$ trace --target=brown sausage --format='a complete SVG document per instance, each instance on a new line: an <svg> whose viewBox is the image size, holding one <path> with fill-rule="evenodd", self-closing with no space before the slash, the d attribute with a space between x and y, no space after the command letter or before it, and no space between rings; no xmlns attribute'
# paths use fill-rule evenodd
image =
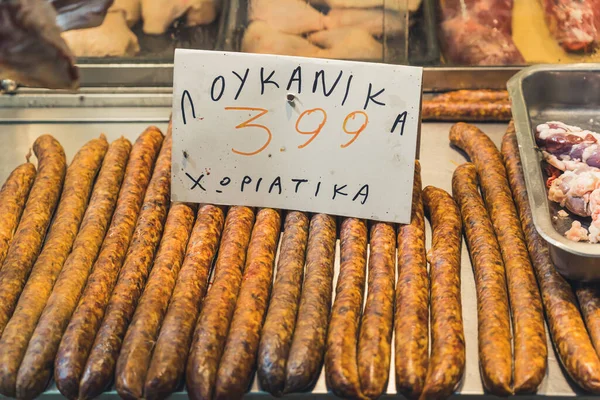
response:
<svg viewBox="0 0 600 400"><path fill-rule="evenodd" d="M478 333L479 355L482 379L486 389L494 395L503 396L511 394L512 358L509 303L504 267L499 246L483 201L479 193L476 170L473 164L465 163L456 169L453 176L453 195L460 208L466 237L474 269L478 308Z"/></svg>
<svg viewBox="0 0 600 400"><path fill-rule="evenodd" d="M362 391L366 397L373 399L380 397L386 390L390 371L391 343L393 330L394 300L395 260L396 241L394 228L391 224L383 223L376 223L371 227L370 250L368 268L369 274L367 299L361 322L358 352L358 368Z"/></svg>
<svg viewBox="0 0 600 400"><path fill-rule="evenodd" d="M508 121L511 117L511 105L509 101L489 102L485 100L480 102L458 101L434 101L424 100L422 107L422 119L425 121Z"/></svg>
<svg viewBox="0 0 600 400"><path fill-rule="evenodd" d="M429 280L427 269L425 238L425 226L422 196L421 170L419 162L415 160L415 173L413 187L411 223L406 225L399 226L397 239L398 253L398 279L396 287L396 307L394 320L395 370L397 391L409 398L418 398L423 389L427 372L429 349Z"/></svg>
<svg viewBox="0 0 600 400"><path fill-rule="evenodd" d="M502 151L514 197L519 210L521 221L527 240L527 244L541 291L550 332L561 360L567 372L576 383L589 392L600 393L600 360L595 352L577 305L577 301L572 289L568 283L556 270L551 260L548 245L539 234L534 226L518 150L518 145L512 123L502 141Z"/></svg>
<svg viewBox="0 0 600 400"><path fill-rule="evenodd" d="M170 131L165 138L155 166L154 171L145 196L144 201L124 263L113 291L104 316L88 358L80 384L79 399L91 399L100 395L113 379L116 363L126 331L145 286L163 230L170 202L171 164L172 136Z"/></svg>
<svg viewBox="0 0 600 400"><path fill-rule="evenodd" d="M345 218L342 223L340 233L340 246L341 256L339 276L337 282L335 299L332 307L327 336L327 344L325 358L325 368L327 385L337 397L352 399L364 399L361 389L357 361L358 335L363 303L363 296L365 284L367 249L367 227L365 221L353 218Z"/></svg>
<svg viewBox="0 0 600 400"><path fill-rule="evenodd" d="M70 252L88 203L93 184L107 150L108 144L105 137L102 136L89 142L80 149L67 170L63 190L58 207L42 250L35 263L12 316L5 328L0 341L0 392L11 397L15 397L17 373L32 334L49 297L55 281L63 266L65 260Z"/></svg>
<svg viewBox="0 0 600 400"><path fill-rule="evenodd" d="M174 203L169 211L162 239L148 281L123 341L122 347L117 361L115 379L117 392L123 399L137 399L143 397L144 382L155 342L173 290L182 262L195 217L196 206L184 203Z"/></svg>
<svg viewBox="0 0 600 400"><path fill-rule="evenodd" d="M0 191L0 215L2 215L2 224L0 224L0 269L1 269L21 217L31 188L36 174L35 166L31 162L26 162L15 169L9 176Z"/></svg>
<svg viewBox="0 0 600 400"><path fill-rule="evenodd" d="M189 241L184 262L182 266L156 343L145 379L144 398L150 400L168 397L176 388L183 375L195 325L200 311L201 300L205 295L212 263L218 248L219 242L225 219L223 208L211 205L204 205L199 208L197 219Z"/></svg>
<svg viewBox="0 0 600 400"><path fill-rule="evenodd" d="M264 208L257 213L256 220L248 249L246 264L237 302L226 343L218 370L215 388L215 400L241 399L250 385L253 370L255 365L260 334L270 295L274 262L280 235L281 220L279 210Z"/></svg>
<svg viewBox="0 0 600 400"><path fill-rule="evenodd" d="M163 135L156 127L150 127L138 138L132 149L114 214L99 255L95 263L79 302L65 331L57 351L55 362L54 377L58 388L65 397L73 399L78 397L80 380L90 351L128 248L151 174L154 162L163 141Z"/></svg>
<svg viewBox="0 0 600 400"><path fill-rule="evenodd" d="M16 393L18 398L35 398L41 394L51 376L53 362L63 333L76 306L92 266L98 254L115 206L131 148L131 143L122 137L111 144L105 157L87 209L71 253L65 262L31 338L17 375Z"/></svg>
<svg viewBox="0 0 600 400"><path fill-rule="evenodd" d="M59 198L64 179L66 167L65 155L62 147L51 135L42 135L35 142L33 148L38 161L38 172L25 207L21 220L0 272L0 337L15 308L16 304L40 250Z"/></svg>
<svg viewBox="0 0 600 400"><path fill-rule="evenodd" d="M449 397L459 384L464 372L465 364L465 347L460 287L461 248L462 227L458 208L449 194L442 190L428 185L423 191L424 209L430 220L432 227L432 246L427 255L430 266L431 292L431 334L432 340L431 355L424 387L420 399L443 399Z"/></svg>
<svg viewBox="0 0 600 400"><path fill-rule="evenodd" d="M301 292L307 243L308 239L309 219L305 213L294 211L289 211L286 216L275 281L269 306L259 345L257 374L262 389L276 396L282 396L285 384L285 368L295 327Z"/></svg>
<svg viewBox="0 0 600 400"><path fill-rule="evenodd" d="M284 393L290 393L308 390L318 379L323 361L325 349L329 316L332 300L333 281L336 237L336 222L334 217L324 214L316 214L311 219L306 259L306 271L295 330L286 367L286 381Z"/></svg>
<svg viewBox="0 0 600 400"><path fill-rule="evenodd" d="M584 319L591 339L597 353L600 354L600 288L598 288L596 284L584 283L578 285L576 292Z"/></svg>
<svg viewBox="0 0 600 400"><path fill-rule="evenodd" d="M186 383L189 396L193 399L199 399L208 400L212 399L219 365L237 300L244 270L247 250L255 217L253 209L239 206L230 208L227 216L214 273L214 281L205 298L200 315L198 319L192 342L186 371L187 377Z"/></svg>
<svg viewBox="0 0 600 400"><path fill-rule="evenodd" d="M476 167L482 189L484 200L500 246L505 265L512 316L514 339L514 393L532 392L536 390L544 377L547 365L547 347L540 295L508 182L501 154L487 135L474 126L458 122L450 130L450 140L452 144L464 150L469 156Z"/></svg>

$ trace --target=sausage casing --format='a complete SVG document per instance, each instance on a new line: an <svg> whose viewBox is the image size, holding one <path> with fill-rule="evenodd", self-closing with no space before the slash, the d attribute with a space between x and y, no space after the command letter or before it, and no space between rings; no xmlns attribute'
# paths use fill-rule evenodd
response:
<svg viewBox="0 0 600 400"><path fill-rule="evenodd" d="M411 224L400 226L398 230L397 244L398 248L398 278L396 289L394 328L395 333L394 340L396 385L397 391L409 398L418 398L424 386L427 372L429 345L429 278L427 270L425 239L425 226L422 196L421 170L419 162L415 160L415 173L413 186Z"/></svg>
<svg viewBox="0 0 600 400"><path fill-rule="evenodd" d="M547 346L540 295L507 178L501 154L487 135L474 126L458 122L450 129L450 142L462 149L468 154L475 166L479 177L485 203L499 243L505 267L512 315L514 343L514 392L519 393L535 391L544 377L547 365Z"/></svg>
<svg viewBox="0 0 600 400"><path fill-rule="evenodd" d="M116 363L123 339L146 283L163 230L170 202L172 136L170 131L163 142L144 201L124 263L106 309L106 311L88 358L80 384L79 395L80 399L97 397L113 380Z"/></svg>
<svg viewBox="0 0 600 400"><path fill-rule="evenodd" d="M431 292L431 324L432 336L431 354L424 388L420 399L437 399L449 397L459 384L464 372L465 364L465 348L460 285L461 247L462 229L459 211L451 196L443 190L429 186L423 190L424 209L430 220L432 227L432 246L427 255L430 266Z"/></svg>
<svg viewBox="0 0 600 400"><path fill-rule="evenodd" d="M336 237L336 222L334 217L324 214L316 214L311 218L306 258L306 269L296 325L286 367L286 382L284 393L303 391L309 389L318 379L323 361L325 349L328 323L332 300L333 280Z"/></svg>
<svg viewBox="0 0 600 400"><path fill-rule="evenodd" d="M30 191L36 175L36 170L34 164L27 162L14 169L0 190L0 212L3 222L0 226L0 269L1 269L21 217Z"/></svg>
<svg viewBox="0 0 600 400"><path fill-rule="evenodd" d="M5 328L0 343L0 392L12 397L16 395L16 385L17 373L32 334L49 297L56 279L61 270L66 259L70 252L88 203L95 179L107 150L108 146L105 136L91 140L79 150L67 170L63 190L58 207L42 250L35 263L12 316Z"/></svg>
<svg viewBox="0 0 600 400"><path fill-rule="evenodd" d="M114 210L131 148L131 144L125 137L111 143L105 157L87 209L83 219L71 253L65 262L30 340L17 376L16 392L18 398L34 398L40 395L51 376L52 366L62 335L76 306L92 266L97 256Z"/></svg>
<svg viewBox="0 0 600 400"><path fill-rule="evenodd" d="M474 270L478 304L478 341L482 380L487 390L496 395L503 396L511 394L512 358L509 305L504 267L499 246L491 223L478 189L476 169L472 163L466 163L456 169L453 176L453 195L459 206Z"/></svg>
<svg viewBox="0 0 600 400"><path fill-rule="evenodd" d="M13 312L17 302L41 248L50 222L58 201L64 180L66 168L66 161L64 151L58 141L49 135L42 135L35 142L33 146L34 153L38 159L38 172L33 184L18 227L0 272L0 337Z"/></svg>
<svg viewBox="0 0 600 400"><path fill-rule="evenodd" d="M188 245L184 262L179 273L175 287L156 343L145 379L144 397L149 400L168 397L176 388L183 375L195 325L200 311L201 300L205 295L212 263L218 248L219 242L225 219L223 208L211 205L204 205L199 208L198 215Z"/></svg>
<svg viewBox="0 0 600 400"><path fill-rule="evenodd" d="M363 296L365 285L367 250L368 239L366 221L354 218L345 218L342 223L340 233L340 249L341 259L340 270L337 282L335 299L332 307L327 336L327 344L325 358L325 367L327 386L339 397L351 399L361 399L365 398L362 393L357 362L358 335L363 303Z"/></svg>
<svg viewBox="0 0 600 400"><path fill-rule="evenodd" d="M230 208L225 223L223 234L215 267L214 280L205 298L200 315L198 319L191 345L186 374L187 378L186 382L189 396L193 399L201 399L208 400L212 399L220 361L222 356L239 292L246 259L246 254L255 218L254 209L239 206Z"/></svg>
<svg viewBox="0 0 600 400"><path fill-rule="evenodd" d="M372 399L380 397L386 390L390 370L391 348L391 342L393 330L394 304L394 294L396 234L394 228L391 224L378 222L371 227L370 250L368 265L369 272L367 297L361 323L358 351L358 368L362 391L365 396Z"/></svg>
<svg viewBox="0 0 600 400"><path fill-rule="evenodd" d="M279 210L264 208L257 213L256 220L248 248L246 264L237 302L226 343L220 363L215 388L215 399L241 399L250 385L253 370L255 365L260 334L270 295L274 262L280 234L281 220Z"/></svg>
<svg viewBox="0 0 600 400"><path fill-rule="evenodd" d="M285 370L296 321L304 272L304 266L310 220L304 212L291 211L286 214L283 236L277 267L277 272L272 294L259 345L257 374L262 389L276 396L281 396L285 385Z"/></svg>
<svg viewBox="0 0 600 400"><path fill-rule="evenodd" d="M163 236L148 281L125 336L117 362L115 378L117 391L123 399L135 399L142 398L145 378L155 343L181 266L195 217L196 206L184 203L173 203L168 214Z"/></svg>
<svg viewBox="0 0 600 400"><path fill-rule="evenodd" d="M600 361L595 351L578 308L576 299L572 289L568 283L556 270L551 260L548 245L538 233L533 222L532 214L527 195L524 177L514 128L512 122L502 141L502 151L512 190L519 212L528 247L541 292L547 317L548 326L560 358L567 372L576 383L589 392L600 393Z"/></svg>
<svg viewBox="0 0 600 400"><path fill-rule="evenodd" d="M137 219L152 172L153 165L163 140L163 135L156 127L150 127L138 138L132 149L112 220L99 254L76 308L72 315L58 348L55 360L54 377L58 388L65 397L73 399L78 397L80 380L91 348L129 245Z"/></svg>
<svg viewBox="0 0 600 400"><path fill-rule="evenodd" d="M583 316L591 339L597 353L600 354L600 290L596 285L588 283L580 283L577 288L576 293Z"/></svg>

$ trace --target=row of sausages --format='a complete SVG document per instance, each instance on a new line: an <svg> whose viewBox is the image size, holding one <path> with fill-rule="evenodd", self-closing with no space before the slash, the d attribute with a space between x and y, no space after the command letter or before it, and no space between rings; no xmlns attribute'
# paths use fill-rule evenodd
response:
<svg viewBox="0 0 600 400"><path fill-rule="evenodd" d="M454 203L447 193L431 187L421 190L420 165L416 166L412 224L400 227L356 219L289 211L283 216L279 210L170 203L171 137L150 126L133 145L123 137L109 144L104 136L90 141L79 150L68 167L62 146L48 134L37 139L33 147L39 168L28 162L12 172L0 193L0 209L7 217L0 226L0 297L0 394L23 399L39 397L53 377L62 395L72 399L92 399L114 384L122 398L165 398L179 388L184 379L190 397L202 399L243 397L256 369L261 388L277 396L312 389L324 364L328 385L339 396L358 399L377 398L387 390L394 330L397 390L411 398L443 398L453 393L464 371L464 341L460 301L460 220L456 211L448 218L447 208ZM425 213L434 225L434 244L429 260L432 266L428 275L425 245ZM341 241L341 266L334 297L334 268L338 230ZM431 285L432 351L429 357L429 322ZM396 246L399 250L399 285L395 285Z"/></svg>

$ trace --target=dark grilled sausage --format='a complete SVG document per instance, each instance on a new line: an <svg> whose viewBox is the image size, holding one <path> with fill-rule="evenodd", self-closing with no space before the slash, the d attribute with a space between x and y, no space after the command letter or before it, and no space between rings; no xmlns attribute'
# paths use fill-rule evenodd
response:
<svg viewBox="0 0 600 400"><path fill-rule="evenodd" d="M80 380L90 351L127 251L150 178L155 159L163 141L163 134L156 128L150 127L138 138L132 149L114 214L99 255L94 265L82 295L63 336L58 349L55 361L54 377L58 388L65 397L72 399L78 398Z"/></svg>
<svg viewBox="0 0 600 400"><path fill-rule="evenodd" d="M578 285L576 292L584 319L591 339L597 353L600 354L600 289L595 284L587 283L583 283Z"/></svg>
<svg viewBox="0 0 600 400"><path fill-rule="evenodd" d="M58 207L42 250L35 263L12 316L5 329L0 342L0 392L11 397L15 397L17 373L32 334L49 297L56 279L62 268L65 260L70 252L88 203L93 184L109 145L103 135L99 139L94 139L82 147L75 156L67 171L62 194Z"/></svg>
<svg viewBox="0 0 600 400"><path fill-rule="evenodd" d="M222 356L239 292L245 264L247 250L255 217L253 209L239 206L230 208L227 216L214 273L214 280L205 298L200 315L198 319L191 346L186 372L187 378L186 383L189 396L193 399L201 399L208 400L212 399L219 365Z"/></svg>
<svg viewBox="0 0 600 400"><path fill-rule="evenodd" d="M502 150L512 190L519 212L528 247L542 295L550 333L556 346L560 358L566 370L573 380L585 390L595 393L600 393L600 360L595 352L577 305L577 301L571 287L556 270L551 260L548 245L539 234L534 226L523 174L514 127L511 123L502 143Z"/></svg>
<svg viewBox="0 0 600 400"><path fill-rule="evenodd" d="M97 397L113 380L117 358L127 329L142 293L154 259L155 253L161 238L170 202L172 134L169 132L162 145L151 180L145 195L144 201L124 263L106 309L106 311L88 358L80 384L79 399L89 399Z"/></svg>
<svg viewBox="0 0 600 400"><path fill-rule="evenodd" d="M280 234L281 220L279 210L263 208L257 214L248 250L246 264L237 302L226 343L218 370L215 388L215 400L241 399L250 385L253 370L255 365L261 330L270 295L274 262Z"/></svg>
<svg viewBox="0 0 600 400"><path fill-rule="evenodd" d="M26 162L15 169L9 176L0 190L0 212L3 222L0 226L0 269L1 269L11 243L20 220L30 191L36 175L36 170L34 165L30 162Z"/></svg>
<svg viewBox="0 0 600 400"><path fill-rule="evenodd" d="M478 333L479 355L482 380L487 390L493 394L501 396L511 395L512 357L509 304L504 267L499 246L478 188L476 170L473 164L467 162L456 169L453 176L453 195L460 208L465 233L474 269L478 306Z"/></svg>
<svg viewBox="0 0 600 400"><path fill-rule="evenodd" d="M370 250L368 268L369 274L367 299L361 322L358 352L358 368L362 391L365 396L372 399L380 397L386 390L390 371L391 343L393 330L394 300L395 258L396 240L394 228L391 224L383 223L376 223L371 227Z"/></svg>
<svg viewBox="0 0 600 400"><path fill-rule="evenodd" d="M122 137L111 144L105 157L87 209L71 253L65 262L30 340L17 376L16 393L18 398L35 398L41 394L50 378L55 355L63 333L76 306L92 266L97 256L114 210L131 148L131 143Z"/></svg>
<svg viewBox="0 0 600 400"><path fill-rule="evenodd" d="M458 122L450 130L450 140L452 144L464 150L469 156L476 167L482 189L484 200L499 242L505 266L513 322L514 344L514 393L532 392L536 390L544 377L547 365L547 347L540 295L508 182L501 154L488 136L474 126Z"/></svg>
<svg viewBox="0 0 600 400"><path fill-rule="evenodd" d="M36 140L33 147L35 155L38 159L38 173L34 182L19 225L0 272L0 337L13 313L17 302L41 248L45 235L58 201L64 180L66 165L65 155L62 147L51 135L43 135Z"/></svg>
<svg viewBox="0 0 600 400"><path fill-rule="evenodd" d="M415 160L415 173L413 187L411 223L399 227L397 240L398 252L398 279L396 287L394 330L396 388L398 392L410 398L418 398L423 389L427 372L429 345L429 278L427 270L425 239L425 225L422 196L421 171L419 162Z"/></svg>
<svg viewBox="0 0 600 400"><path fill-rule="evenodd" d="M366 221L353 218L345 218L342 223L340 233L341 249L341 261L334 302L331 313L327 335L327 344L325 358L325 369L327 385L338 397L353 399L362 399L366 397L362 394L357 362L357 353L359 329L361 317L365 284L368 235Z"/></svg>
<svg viewBox="0 0 600 400"><path fill-rule="evenodd" d="M225 218L223 207L204 205L199 208L197 219L189 241L184 262L182 266L156 343L145 379L144 398L149 400L165 398L175 391L179 382L183 376L194 329L200 310L201 301L204 297L213 260L217 251Z"/></svg>
<svg viewBox="0 0 600 400"><path fill-rule="evenodd" d="M137 399L143 397L145 378L155 343L183 260L186 248L194 222L197 206L184 203L173 203L169 211L162 239L148 281L123 341L119 357L117 361L115 378L117 391L123 399Z"/></svg>
<svg viewBox="0 0 600 400"><path fill-rule="evenodd" d="M259 345L257 374L262 389L276 396L281 396L285 385L285 369L295 327L301 292L309 227L309 218L305 213L294 211L289 211L286 216L275 281L269 306Z"/></svg>
<svg viewBox="0 0 600 400"><path fill-rule="evenodd" d="M432 247L427 255L430 266L431 294L431 323L432 337L431 356L424 388L420 399L443 399L449 397L459 384L464 372L465 364L465 347L460 287L461 247L462 230L459 210L450 195L444 191L434 187L428 186L423 191L424 209L430 220L432 227Z"/></svg>
<svg viewBox="0 0 600 400"><path fill-rule="evenodd" d="M332 298L336 236L336 222L333 216L322 214L317 214L312 217L310 225L306 261L306 269L297 320L286 368L286 381L284 393L303 391L314 385L320 373L324 356L327 333L327 329Z"/></svg>

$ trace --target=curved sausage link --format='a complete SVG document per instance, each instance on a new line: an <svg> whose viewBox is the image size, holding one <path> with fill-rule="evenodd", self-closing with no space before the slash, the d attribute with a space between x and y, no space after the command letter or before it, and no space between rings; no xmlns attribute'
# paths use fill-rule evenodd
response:
<svg viewBox="0 0 600 400"><path fill-rule="evenodd" d="M487 390L496 395L503 396L511 394L512 358L509 304L504 267L499 246L483 201L479 193L476 170L473 164L465 163L456 169L453 176L453 195L460 208L466 237L474 269L478 308L478 341L482 380Z"/></svg>
<svg viewBox="0 0 600 400"><path fill-rule="evenodd" d="M514 339L514 393L534 392L545 375L547 364L547 346L540 293L538 288L506 174L501 154L487 135L474 126L458 122L450 129L450 140L452 144L464 150L469 156L476 167L482 189L484 200L496 233L505 265L512 316Z"/></svg>
<svg viewBox="0 0 600 400"><path fill-rule="evenodd" d="M275 396L282 396L285 384L285 370L296 322L304 273L304 267L310 220L304 212L290 211L286 215L275 281L269 306L259 345L257 373L261 388Z"/></svg>
<svg viewBox="0 0 600 400"><path fill-rule="evenodd" d="M556 270L551 260L548 245L539 234L534 225L527 194L514 126L511 124L502 141L502 152L510 181L512 190L519 212L529 251L542 295L544 306L546 313L549 330L556 346L560 358L566 370L573 380L584 389L595 394L600 393L600 361L591 342L577 305L577 301L572 289L568 283Z"/></svg>
<svg viewBox="0 0 600 400"><path fill-rule="evenodd" d="M93 264L99 252L116 204L132 144L126 138L121 138L111 144L105 157L89 203L71 253L65 262L30 340L17 376L16 392L18 398L36 398L42 393L51 376L53 363L61 338L80 297Z"/></svg>
<svg viewBox="0 0 600 400"><path fill-rule="evenodd" d="M410 224L400 226L398 230L397 244L398 248L398 279L396 287L396 306L394 322L395 370L397 391L409 398L419 398L425 383L429 353L429 278L427 270L427 265L425 241L425 226L422 196L421 170L419 162L415 160L415 173L413 187L412 211Z"/></svg>
<svg viewBox="0 0 600 400"><path fill-rule="evenodd" d="M449 194L442 190L428 185L423 191L424 209L430 220L432 227L432 247L427 255L430 266L431 292L431 319L432 335L431 356L424 388L420 399L440 399L449 397L457 387L463 375L465 366L465 345L462 312L460 285L461 247L462 227L458 208Z"/></svg>
<svg viewBox="0 0 600 400"><path fill-rule="evenodd" d="M357 362L358 337L363 303L363 296L365 285L368 234L365 221L353 218L345 218L342 223L340 232L341 250L341 261L334 302L331 313L327 336L327 345L325 357L325 368L327 384L338 397L353 399L362 399L366 397L362 394Z"/></svg>

